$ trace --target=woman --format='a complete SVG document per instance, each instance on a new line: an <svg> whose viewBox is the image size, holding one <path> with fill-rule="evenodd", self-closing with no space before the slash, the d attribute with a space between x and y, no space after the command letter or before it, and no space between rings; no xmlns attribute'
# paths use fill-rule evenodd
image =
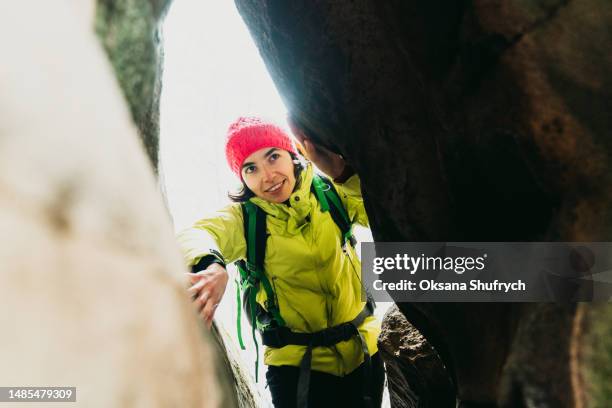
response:
<svg viewBox="0 0 612 408"><path fill-rule="evenodd" d="M282 326L281 343L270 340L269 332L261 331L265 345L264 362L268 367L266 376L275 407L380 406L384 379L384 368L377 350L376 340L380 330L380 324L363 302L359 260L352 245L345 240L327 205L321 205L321 191L335 189L344 212L352 222L367 226L368 222L361 197L359 181L341 157L313 144L304 135L297 133L308 157L335 182L323 185L311 165L302 165L290 139L279 127L256 118L240 118L229 127L226 145L226 156L229 167L243 183L242 191L229 197L236 202L222 210L217 216L200 220L179 235L179 240L193 273L190 291L205 323L211 324L215 309L222 297L228 281L225 263L247 259L247 239L245 235L245 205L249 202L264 214L267 239L264 238L265 258L262 262L264 279L271 283L267 292L262 284L255 287L258 310L271 313L272 307L280 314L270 327Z"/></svg>

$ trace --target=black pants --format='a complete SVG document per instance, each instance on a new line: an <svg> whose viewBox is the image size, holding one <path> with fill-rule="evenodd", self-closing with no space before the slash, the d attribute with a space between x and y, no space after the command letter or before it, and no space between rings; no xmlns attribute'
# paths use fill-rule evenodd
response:
<svg viewBox="0 0 612 408"><path fill-rule="evenodd" d="M345 377L340 377L312 370L311 374L308 405L313 408L326 407L338 408L343 407L359 408L364 407L363 396L364 389L363 376L366 369L364 363ZM275 408L295 408L297 400L297 386L300 368L292 366L269 366L265 374ZM371 357L370 376L370 389L365 391L369 393L375 408L381 407L385 373L383 362L378 352Z"/></svg>

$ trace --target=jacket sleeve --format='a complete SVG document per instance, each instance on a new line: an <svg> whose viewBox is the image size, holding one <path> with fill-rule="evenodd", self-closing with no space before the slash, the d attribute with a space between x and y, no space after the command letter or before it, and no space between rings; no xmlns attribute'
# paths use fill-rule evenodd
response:
<svg viewBox="0 0 612 408"><path fill-rule="evenodd" d="M221 254L223 263L231 263L246 256L246 242L244 236L244 231L242 210L239 204L234 204L228 206L221 210L211 217L204 218L199 220L191 227L185 229L178 234L178 241L188 266L190 267L198 263L204 256L211 255L216 251Z"/></svg>
<svg viewBox="0 0 612 408"><path fill-rule="evenodd" d="M369 221L365 209L362 196L360 180L359 175L355 174L343 183L334 183L335 186L351 221L365 227L369 227Z"/></svg>

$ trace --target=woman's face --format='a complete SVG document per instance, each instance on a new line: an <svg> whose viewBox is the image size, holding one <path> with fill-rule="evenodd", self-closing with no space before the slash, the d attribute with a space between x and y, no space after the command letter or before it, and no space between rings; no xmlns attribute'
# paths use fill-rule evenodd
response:
<svg viewBox="0 0 612 408"><path fill-rule="evenodd" d="M242 166L241 173L243 179L248 188L258 197L270 202L281 203L288 200L295 187L296 181L294 173L294 163L288 151L277 148L266 147L253 153L246 158Z"/></svg>

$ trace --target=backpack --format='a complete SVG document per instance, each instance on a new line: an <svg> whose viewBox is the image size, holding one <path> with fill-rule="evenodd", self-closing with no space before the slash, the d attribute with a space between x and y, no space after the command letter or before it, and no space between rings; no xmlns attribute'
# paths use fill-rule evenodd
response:
<svg viewBox="0 0 612 408"><path fill-rule="evenodd" d="M243 214L245 237L247 244L247 255L246 260L240 260L236 262L240 275L239 289L243 291L242 300L243 308L248 317L248 321L255 329L262 330L285 325L284 321L280 315L276 302L276 298L273 289L263 271L267 236L266 229L266 213L252 202L248 201L241 203ZM343 246L349 244L354 247L357 243L352 231L352 225L338 194L334 186L328 179L314 174L311 191L315 194L323 212L329 211L332 218L341 231ZM267 298L265 309L254 300L259 288L259 284L263 285ZM238 324L238 337L243 348L239 319Z"/></svg>
<svg viewBox="0 0 612 408"><path fill-rule="evenodd" d="M352 321L315 333L296 333L287 328L279 310L276 296L272 287L264 272L265 247L267 238L266 227L266 213L250 201L241 204L243 213L245 237L247 245L247 258L236 262L240 276L240 282L237 282L237 331L241 349L245 349L241 332L241 300L252 329L253 340L256 348L255 377L257 382L258 370L259 348L255 332L259 330L264 345L279 348L289 344L306 345L307 349L300 366L301 370L298 386L298 406L305 406L307 398L312 348L318 346L329 346L348 339L356 335L360 337L364 351L364 360L369 364L369 357L365 341L357 329L365 318L372 315L375 305L367 290L368 300L362 312ZM352 224L335 188L330 180L318 175L314 175L311 190L315 195L323 212L329 211L332 218L341 231L343 248L347 245L355 246L356 241L352 232ZM266 294L265 308L257 303L256 298L261 284Z"/></svg>

